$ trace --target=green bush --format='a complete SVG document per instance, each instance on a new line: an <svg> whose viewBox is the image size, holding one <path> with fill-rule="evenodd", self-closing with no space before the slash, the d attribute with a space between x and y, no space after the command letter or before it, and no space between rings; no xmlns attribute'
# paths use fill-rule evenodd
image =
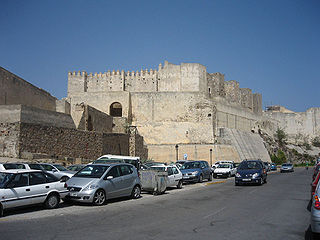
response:
<svg viewBox="0 0 320 240"><path fill-rule="evenodd" d="M278 149L277 155L272 155L271 158L272 162L273 162L277 165L281 165L286 162L287 162L286 156L285 155L283 151L279 150Z"/></svg>
<svg viewBox="0 0 320 240"><path fill-rule="evenodd" d="M315 137L312 141L312 145L316 147L320 147L320 137L316 136L318 137Z"/></svg>
<svg viewBox="0 0 320 240"><path fill-rule="evenodd" d="M283 129L279 128L278 128L274 136L275 138L278 142L280 146L282 146L286 144L287 136L287 135Z"/></svg>

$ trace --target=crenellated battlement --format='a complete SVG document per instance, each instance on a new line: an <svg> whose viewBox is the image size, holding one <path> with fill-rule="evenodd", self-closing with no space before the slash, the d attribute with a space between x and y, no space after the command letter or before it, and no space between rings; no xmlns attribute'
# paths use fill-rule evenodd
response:
<svg viewBox="0 0 320 240"><path fill-rule="evenodd" d="M160 63L157 69L143 69L135 71L111 70L104 72L87 73L86 71L74 71L68 73L68 94L84 92L113 92L117 91L138 92L202 92L212 97L220 97L224 98L231 103L239 105L251 109L249 110L258 109L254 105L255 102L261 102L259 99L255 101L253 93L251 89L244 89L239 87L239 82L233 80L229 81L225 81L223 73L207 73L206 67L198 63L182 63L178 65L165 61L163 65Z"/></svg>

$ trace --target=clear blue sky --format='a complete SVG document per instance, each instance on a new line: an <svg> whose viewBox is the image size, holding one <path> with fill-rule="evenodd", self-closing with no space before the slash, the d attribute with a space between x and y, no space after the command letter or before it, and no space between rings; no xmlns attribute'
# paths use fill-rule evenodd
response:
<svg viewBox="0 0 320 240"><path fill-rule="evenodd" d="M104 72L108 70L135 70L155 68L165 60L177 64L184 62L197 62L206 66L208 72L222 72L227 80L237 80L242 88L250 88L255 92L261 93L263 97L263 105L279 104L295 111L303 111L311 107L320 107L320 0L207 0L177 0L147 1L131 0L127 1L115 0L111 1L100 0L75 1L71 0L55 1L43 0L35 1L0 0L0 65L35 85L46 90L59 99L67 96L67 71Z"/></svg>

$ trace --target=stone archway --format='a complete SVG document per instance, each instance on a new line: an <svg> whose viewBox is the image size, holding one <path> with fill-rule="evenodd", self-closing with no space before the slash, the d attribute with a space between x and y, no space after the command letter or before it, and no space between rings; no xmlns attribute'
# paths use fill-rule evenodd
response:
<svg viewBox="0 0 320 240"><path fill-rule="evenodd" d="M119 102L115 102L111 104L110 107L110 112L109 110L110 116L117 117L122 117L122 106Z"/></svg>

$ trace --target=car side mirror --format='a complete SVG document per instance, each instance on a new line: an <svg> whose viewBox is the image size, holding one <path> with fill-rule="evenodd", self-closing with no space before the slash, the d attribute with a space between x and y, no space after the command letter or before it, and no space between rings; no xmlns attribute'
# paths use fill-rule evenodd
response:
<svg viewBox="0 0 320 240"><path fill-rule="evenodd" d="M57 170L55 169L52 170L53 172L57 172Z"/></svg>

